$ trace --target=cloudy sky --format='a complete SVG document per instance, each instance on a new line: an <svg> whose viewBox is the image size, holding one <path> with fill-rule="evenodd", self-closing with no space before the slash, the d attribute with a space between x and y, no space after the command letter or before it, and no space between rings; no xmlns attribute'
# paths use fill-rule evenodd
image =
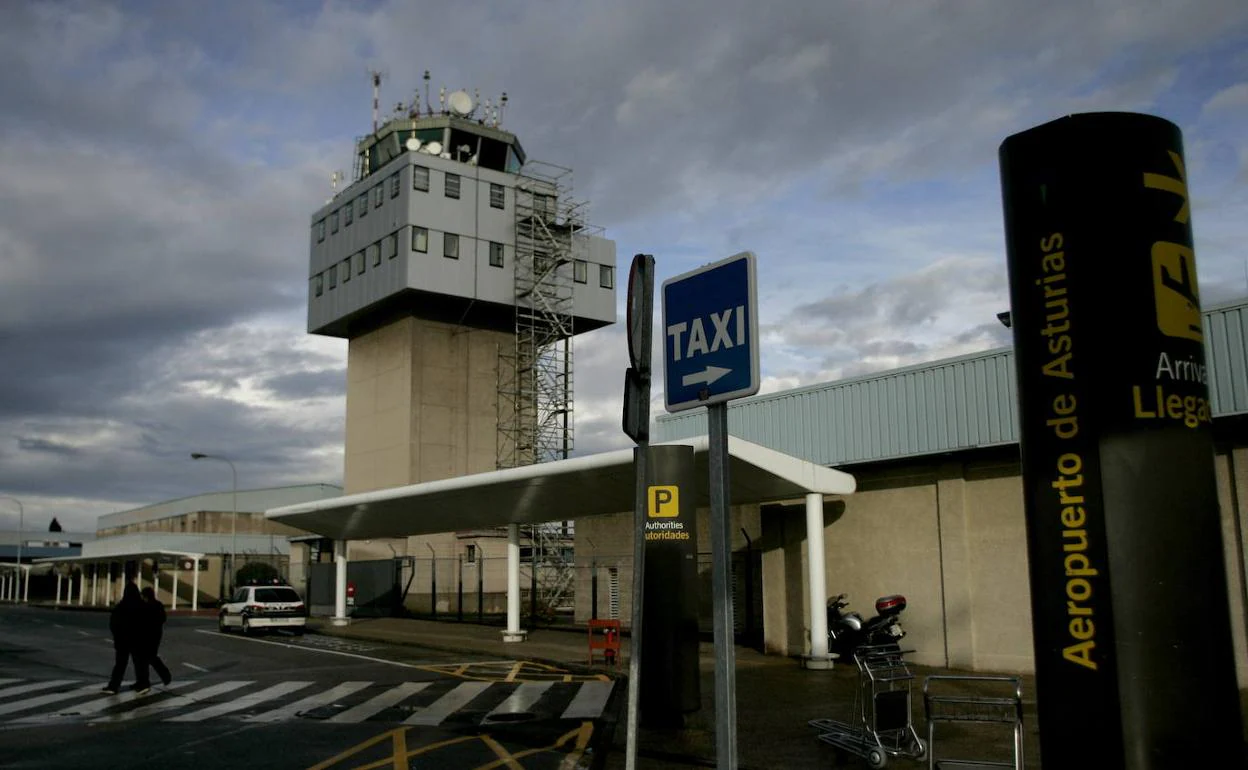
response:
<svg viewBox="0 0 1248 770"><path fill-rule="evenodd" d="M0 492L23 501L29 528L43 529L54 514L70 529L93 529L98 514L230 486L227 466L189 460L190 451L221 452L236 460L241 488L341 479L346 342L305 334L309 215L329 194L331 172L351 169L352 140L370 126L369 69L384 69L383 104L409 100L428 68L435 84L510 95L504 125L519 135L531 157L574 167L577 193L591 201L592 217L617 243L622 272L634 252L655 253L659 280L747 248L759 254L764 389L774 390L1000 346L1009 340L993 316L1007 306L996 148L1007 135L1073 111L1132 110L1161 114L1183 127L1204 304L1248 295L1248 5L1241 0L1082 2L757 0L534 0L530 2L300 2L289 0L90 2L7 3L0 40ZM625 351L622 330L613 327L580 338L577 347L577 447L582 452L625 445L618 426ZM0 499L0 528L16 528L12 503Z"/></svg>

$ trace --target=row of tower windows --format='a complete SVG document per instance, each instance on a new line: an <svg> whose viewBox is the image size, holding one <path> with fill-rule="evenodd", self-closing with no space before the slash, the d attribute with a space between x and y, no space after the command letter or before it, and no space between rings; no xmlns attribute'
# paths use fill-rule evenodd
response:
<svg viewBox="0 0 1248 770"><path fill-rule="evenodd" d="M384 259L393 259L397 257L399 232L395 232L323 271L313 277L315 297L322 296L325 291L334 289L339 282L345 284L351 280L352 274L363 275L366 271L366 265L371 264L374 268L379 267ZM411 226L411 251L421 253L428 253L429 228ZM443 257L451 259L459 259L459 234L443 233ZM504 268L504 244L490 241L488 262L491 267ZM614 288L614 266L599 265L599 287L610 289ZM573 261L573 278L576 283L587 283L589 262L577 259Z"/></svg>
<svg viewBox="0 0 1248 770"><path fill-rule="evenodd" d="M339 232L340 226L344 228L350 226L356 217L363 219L369 212L369 197L372 196L372 208L382 207L385 199L384 190L388 185L390 198L397 198L401 190L401 172L397 171L388 178L387 183L380 183L372 187L370 191L360 194L353 203L349 202L341 208L330 213L328 220L328 230L331 234ZM412 167L413 189L417 191L428 192L430 184L430 168L417 165ZM461 178L458 174L444 172L444 194L446 198L459 199L461 191ZM495 183L489 183L489 204L492 208L505 209L505 186ZM326 236L327 219L320 219L315 226L317 242L323 242Z"/></svg>

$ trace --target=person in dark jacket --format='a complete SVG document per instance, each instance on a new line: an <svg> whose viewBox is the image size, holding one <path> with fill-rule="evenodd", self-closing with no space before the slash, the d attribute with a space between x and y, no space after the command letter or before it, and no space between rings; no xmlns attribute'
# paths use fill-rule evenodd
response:
<svg viewBox="0 0 1248 770"><path fill-rule="evenodd" d="M158 653L163 633L163 626L167 620L164 605L158 601L152 587L143 587L141 594L144 601L145 620L140 641L140 653L166 686L171 682L171 673Z"/></svg>
<svg viewBox="0 0 1248 770"><path fill-rule="evenodd" d="M140 592L135 584L126 580L122 598L112 610L110 617L110 630L114 640L115 662L108 684L103 691L113 695L119 691L129 660L133 659L136 679L133 689L141 695L150 692L148 665L141 651L140 639L145 625L146 609Z"/></svg>

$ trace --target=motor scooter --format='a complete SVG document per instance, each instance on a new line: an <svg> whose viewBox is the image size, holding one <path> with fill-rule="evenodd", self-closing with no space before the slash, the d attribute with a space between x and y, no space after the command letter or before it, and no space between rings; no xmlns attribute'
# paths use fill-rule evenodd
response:
<svg viewBox="0 0 1248 770"><path fill-rule="evenodd" d="M852 659L854 651L860 647L898 643L906 634L900 623L900 615L908 605L903 595L891 595L878 598L875 603L876 615L865 621L857 611L844 611L848 604L847 595L843 593L827 601L828 648L830 652L842 659Z"/></svg>

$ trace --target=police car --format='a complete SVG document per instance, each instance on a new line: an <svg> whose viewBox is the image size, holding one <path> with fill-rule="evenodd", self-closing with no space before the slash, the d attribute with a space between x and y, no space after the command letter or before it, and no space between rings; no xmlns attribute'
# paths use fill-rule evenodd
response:
<svg viewBox="0 0 1248 770"><path fill-rule="evenodd" d="M228 601L221 605L219 613L219 630L224 633L237 629L246 634L262 630L287 629L299 634L303 633L306 627L307 611L305 603L293 587L280 584L252 585L238 588Z"/></svg>

